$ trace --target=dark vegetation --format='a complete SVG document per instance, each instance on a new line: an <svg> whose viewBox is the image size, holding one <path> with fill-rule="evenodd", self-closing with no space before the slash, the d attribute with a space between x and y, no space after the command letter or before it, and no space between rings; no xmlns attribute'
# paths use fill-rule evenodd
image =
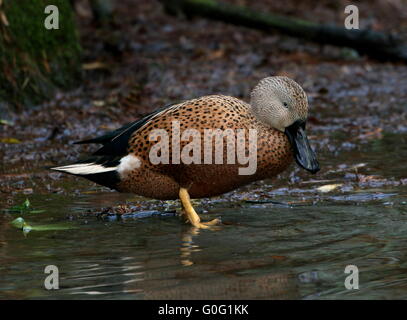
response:
<svg viewBox="0 0 407 320"><path fill-rule="evenodd" d="M62 0L51 1L47 0L29 0L13 1L7 0L0 2L0 81L0 116L11 110L16 111L29 108L45 100L53 97L57 89L71 89L79 84L81 74L80 65L80 49L72 9L68 1ZM44 8L50 4L57 5L60 15L58 30L47 30L44 26Z"/></svg>

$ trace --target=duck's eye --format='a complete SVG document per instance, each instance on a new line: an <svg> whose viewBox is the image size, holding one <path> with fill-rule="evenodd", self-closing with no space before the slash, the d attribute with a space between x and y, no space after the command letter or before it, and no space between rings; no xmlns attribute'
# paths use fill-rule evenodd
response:
<svg viewBox="0 0 407 320"><path fill-rule="evenodd" d="M286 107L288 107L288 103L286 102L285 102L282 104Z"/></svg>

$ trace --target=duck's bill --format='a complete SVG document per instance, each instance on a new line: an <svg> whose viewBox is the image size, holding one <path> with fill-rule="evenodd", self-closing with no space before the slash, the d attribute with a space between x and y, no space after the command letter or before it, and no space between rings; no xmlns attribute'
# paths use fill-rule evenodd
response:
<svg viewBox="0 0 407 320"><path fill-rule="evenodd" d="M307 136L305 132L305 121L297 121L285 129L285 133L288 137L293 149L294 155L296 162L299 166L312 173L317 173L320 169L318 161L317 161L315 153L310 146Z"/></svg>

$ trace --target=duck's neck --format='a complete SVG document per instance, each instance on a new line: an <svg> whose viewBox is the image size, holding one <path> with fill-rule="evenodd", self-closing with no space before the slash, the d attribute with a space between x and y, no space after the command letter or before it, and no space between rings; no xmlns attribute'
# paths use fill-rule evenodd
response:
<svg viewBox="0 0 407 320"><path fill-rule="evenodd" d="M265 120L265 118L263 114L259 111L260 109L255 107L251 104L248 104L249 111L254 117L256 122L257 122L263 126L269 128L271 128L270 124L268 124Z"/></svg>
<svg viewBox="0 0 407 320"><path fill-rule="evenodd" d="M274 116L273 118L274 114L268 110L266 110L263 108L256 107L256 105L252 103L248 106L250 106L250 111L254 116L258 122L270 129L279 130L277 131L284 132L284 126L282 126L283 122L284 121L277 121L279 120L275 117Z"/></svg>

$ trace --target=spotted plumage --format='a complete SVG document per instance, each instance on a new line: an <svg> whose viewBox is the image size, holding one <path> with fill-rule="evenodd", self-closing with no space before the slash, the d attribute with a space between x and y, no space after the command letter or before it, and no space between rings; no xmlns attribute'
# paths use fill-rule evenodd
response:
<svg viewBox="0 0 407 320"><path fill-rule="evenodd" d="M88 159L71 165L53 168L55 170L78 175L122 192L129 192L156 199L176 199L180 197L185 209L187 218L195 227L206 227L199 219L189 202L189 195L193 198L209 197L221 194L257 180L273 177L287 168L294 157L299 165L312 172L318 171L319 167L304 131L308 108L306 94L297 83L287 77L270 77L262 80L252 91L250 104L236 98L222 95L210 95L167 106L139 120L126 125L121 128L97 138L83 141L78 143L100 143L104 145ZM235 140L228 140L228 136L213 137L212 144L206 145L205 135L210 131L234 134ZM244 165L237 160L242 158L255 160L255 170L249 174L241 174L240 168L251 165L249 161ZM151 155L155 153L159 159L169 159L164 163L155 163ZM223 150L220 157L215 161L217 150ZM169 148L156 148L160 144L165 145L165 141ZM229 155L229 146L236 154ZM234 150L228 143L236 142ZM187 133L187 139L180 139ZM200 141L198 145L192 142Z"/></svg>

